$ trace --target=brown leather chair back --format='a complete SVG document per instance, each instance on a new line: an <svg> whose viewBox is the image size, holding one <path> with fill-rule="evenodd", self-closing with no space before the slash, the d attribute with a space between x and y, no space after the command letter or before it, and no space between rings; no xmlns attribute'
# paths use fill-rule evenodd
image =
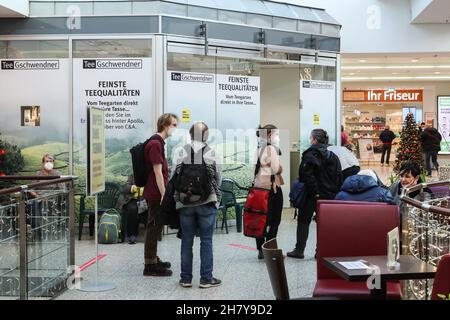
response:
<svg viewBox="0 0 450 320"><path fill-rule="evenodd" d="M289 292L282 250L278 249L276 239L273 239L266 242L262 245L262 250L264 255L264 259L267 267L273 291L276 299L279 300L289 300Z"/></svg>

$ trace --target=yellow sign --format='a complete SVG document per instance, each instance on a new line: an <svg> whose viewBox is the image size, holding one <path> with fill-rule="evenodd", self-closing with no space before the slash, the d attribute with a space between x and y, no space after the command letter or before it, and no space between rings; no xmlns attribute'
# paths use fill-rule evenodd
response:
<svg viewBox="0 0 450 320"><path fill-rule="evenodd" d="M316 125L320 125L320 115L318 114L314 114L313 120L313 124Z"/></svg>
<svg viewBox="0 0 450 320"><path fill-rule="evenodd" d="M104 109L90 108L88 110L89 119L88 126L88 161L89 169L88 167L89 174L87 175L89 180L87 185L88 187L88 194L92 196L105 190L105 137L104 122L105 124Z"/></svg>
<svg viewBox="0 0 450 320"><path fill-rule="evenodd" d="M190 121L190 109L186 108L184 108L183 110L182 108L182 113L181 122L185 123L189 123Z"/></svg>

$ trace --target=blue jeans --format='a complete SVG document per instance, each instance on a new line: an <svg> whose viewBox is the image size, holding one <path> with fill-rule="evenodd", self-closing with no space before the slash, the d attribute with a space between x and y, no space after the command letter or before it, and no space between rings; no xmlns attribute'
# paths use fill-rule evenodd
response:
<svg viewBox="0 0 450 320"><path fill-rule="evenodd" d="M426 151L425 154L425 158L426 168L427 174L431 174L432 170L430 160L432 161L435 168L437 169L439 166L437 159L438 151Z"/></svg>
<svg viewBox="0 0 450 320"><path fill-rule="evenodd" d="M200 273L201 277L200 281L208 282L212 280L213 262L213 247L212 240L214 229L217 209L209 203L205 205L185 208L180 209L180 221L182 233L181 256L181 272L180 276L182 280L190 282L192 280L193 250L194 238L198 229L201 243L200 246L200 256L201 262Z"/></svg>

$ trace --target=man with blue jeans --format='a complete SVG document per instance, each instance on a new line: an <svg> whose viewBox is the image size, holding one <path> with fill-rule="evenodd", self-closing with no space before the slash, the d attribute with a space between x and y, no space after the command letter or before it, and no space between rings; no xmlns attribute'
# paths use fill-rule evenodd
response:
<svg viewBox="0 0 450 320"><path fill-rule="evenodd" d="M201 268L200 273L200 288L208 288L220 285L221 281L213 276L213 235L217 209L220 203L221 194L218 187L221 181L220 172L217 159L213 150L206 145L208 137L208 128L205 123L201 122L193 125L190 130L191 143L183 147L180 151L175 153L174 161L177 165L175 171L175 191L176 208L180 211L181 239L181 270L179 283L183 287L192 287L193 271L193 245L195 236L198 230L201 242L200 249Z"/></svg>
<svg viewBox="0 0 450 320"><path fill-rule="evenodd" d="M182 232L181 259L181 276L180 284L185 287L190 285L192 281L193 249L194 238L198 230L201 242L200 253L201 266L200 269L200 287L205 287L205 284L212 282L213 260L213 245L212 241L215 224L216 214L216 209L214 205L209 204L205 204L200 206L182 208L180 212L180 220ZM208 284L206 287L213 286Z"/></svg>

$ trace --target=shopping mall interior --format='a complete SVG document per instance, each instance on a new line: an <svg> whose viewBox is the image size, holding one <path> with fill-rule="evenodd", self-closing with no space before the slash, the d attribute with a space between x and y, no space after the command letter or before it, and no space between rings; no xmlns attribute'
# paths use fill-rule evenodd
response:
<svg viewBox="0 0 450 320"><path fill-rule="evenodd" d="M166 0L156 1L118 0L0 0L0 190L0 300L135 300L206 301L214 300L270 302L277 300L450 300L450 2L446 0ZM195 139L191 131L200 121L210 127L205 142L214 150L217 173L204 180L214 197L189 205L183 204L177 175L177 150ZM171 185L175 192L169 195L178 222L157 222L153 212L161 212ZM268 167L277 162L278 168L259 186L264 147L277 151L265 160ZM133 148L157 133L163 149ZM205 206L211 214L209 237L203 232L200 211ZM192 239L186 236L187 213L191 208L194 215ZM143 169L139 171L135 151L141 151ZM137 172L144 172L146 183L138 183ZM254 200L263 189L266 197Z"/></svg>

